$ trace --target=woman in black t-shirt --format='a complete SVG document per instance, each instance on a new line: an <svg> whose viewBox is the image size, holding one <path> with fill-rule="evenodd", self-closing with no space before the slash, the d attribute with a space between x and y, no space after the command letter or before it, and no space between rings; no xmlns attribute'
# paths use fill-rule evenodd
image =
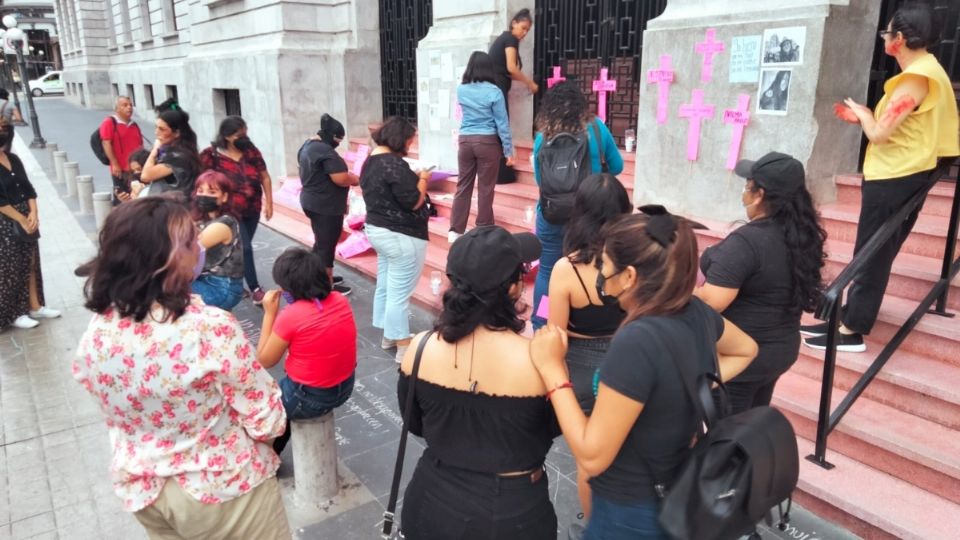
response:
<svg viewBox="0 0 960 540"><path fill-rule="evenodd" d="M747 180L741 196L749 222L733 232L720 243L705 250L701 258L701 268L707 282L695 291L696 295L741 328L759 344L759 354L749 368L726 385L733 413L770 404L777 380L797 359L800 343L799 327L802 312L815 310L822 291L821 271L825 261L824 244L826 235L805 185L804 167L799 161L785 154L771 152L757 161L741 160L734 171Z"/></svg>
<svg viewBox="0 0 960 540"><path fill-rule="evenodd" d="M658 520L660 502L655 484L670 485L687 455L698 424L697 414L685 394L676 362L696 362L699 373L718 371L724 381L742 372L756 354L756 345L747 335L692 295L697 275L697 246L690 222L666 213L655 215L634 214L619 220L605 230L601 269L596 281L597 294L604 303L617 302L628 314L615 335L601 365L596 401L589 419L579 406L564 360L567 347L566 331L550 324L538 331L531 345L531 357L544 381L565 438L579 466L591 476L592 512L584 537L588 540L657 539L665 537Z"/></svg>
<svg viewBox="0 0 960 540"><path fill-rule="evenodd" d="M189 115L178 107L160 112L156 120L155 139L153 147L141 172L140 181L151 186L148 194L152 195L171 190L181 191L189 200L193 193L195 180L200 168L197 138L189 123Z"/></svg>
<svg viewBox="0 0 960 540"><path fill-rule="evenodd" d="M496 75L495 84L502 92L509 112L509 105L508 94L513 80L519 81L526 85L532 94L536 94L539 86L522 72L522 63L519 53L519 42L525 38L533 23L532 17L529 9L522 9L515 14L510 23L510 29L502 33L491 45L488 52L494 64Z"/></svg>

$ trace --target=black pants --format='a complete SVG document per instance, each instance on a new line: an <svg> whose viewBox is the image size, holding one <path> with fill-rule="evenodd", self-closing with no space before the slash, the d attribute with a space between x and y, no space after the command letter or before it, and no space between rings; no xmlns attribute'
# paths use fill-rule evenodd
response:
<svg viewBox="0 0 960 540"><path fill-rule="evenodd" d="M260 287L257 276L255 262L253 254L252 239L258 227L260 218L259 214L254 216L247 216L241 217L238 221L241 239L241 243L243 252L244 276L249 290L252 291Z"/></svg>
<svg viewBox="0 0 960 540"><path fill-rule="evenodd" d="M325 268L332 269L334 265L336 248L343 229L344 215L323 215L307 210L303 210L310 220L315 241L314 242L313 251L320 255L323 260Z"/></svg>
<svg viewBox="0 0 960 540"><path fill-rule="evenodd" d="M880 248L869 264L856 276L848 291L842 317L843 325L856 333L869 334L876 320L888 282L893 262L901 247L911 231L919 215L922 205L908 215L899 228ZM872 236L890 216L898 212L909 199L929 183L931 171L925 171L897 179L864 181L862 187L862 201L854 252L858 253Z"/></svg>
<svg viewBox="0 0 960 540"><path fill-rule="evenodd" d="M557 518L549 498L547 474L543 473L535 482L527 475L516 477L499 477L491 473L478 473L443 465L431 456L429 448L420 459L405 492L401 517L401 529L406 540L555 540L557 536Z"/></svg>

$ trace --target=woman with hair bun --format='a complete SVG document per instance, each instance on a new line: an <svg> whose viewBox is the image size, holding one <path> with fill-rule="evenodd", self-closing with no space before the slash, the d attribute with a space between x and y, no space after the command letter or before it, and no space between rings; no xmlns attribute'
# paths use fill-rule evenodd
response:
<svg viewBox="0 0 960 540"><path fill-rule="evenodd" d="M528 358L529 341L519 333L526 327L515 306L522 294L524 266L540 256L539 241L530 233L511 234L496 225L472 229L451 245L446 266L451 286L444 292L442 311L425 347L416 380L411 380L416 348L428 336L422 333L415 337L402 362L397 387L401 410L406 407L407 393L415 389L410 417L410 433L424 437L427 446L406 489L402 511L402 534L412 540L448 540L484 537L493 540L556 540L557 520L550 498L544 460L558 431L553 413L544 397L548 393Z"/></svg>
<svg viewBox="0 0 960 540"><path fill-rule="evenodd" d="M691 223L660 210L656 215L633 214L618 220L603 231L602 264L594 287L603 304L619 304L627 315L614 336L600 368L596 399L591 416L587 417L581 408L564 359L568 341L566 331L551 324L537 332L530 345L531 360L541 376L565 438L579 466L589 475L592 495L590 519L583 538L587 540L652 539L666 538L658 520L662 487L671 484L688 454L700 419L686 396L676 362L694 363L700 372L718 372L722 380L729 380L745 369L756 353L756 344L743 332L693 295L697 274L697 245Z"/></svg>
<svg viewBox="0 0 960 540"><path fill-rule="evenodd" d="M74 376L99 405L108 427L112 449L111 472L114 490L126 511L133 513L151 538L260 539L290 539L290 533L275 474L280 462L269 442L284 432L285 418L279 386L258 362L240 324L229 312L207 305L191 294L191 284L199 272L200 253L196 227L180 197L163 195L138 199L118 206L109 214L100 234L98 254L75 273L88 278L84 287L85 307L95 313L80 341L72 368Z"/></svg>
<svg viewBox="0 0 960 540"><path fill-rule="evenodd" d="M804 167L799 161L785 154L771 152L756 161L740 160L734 171L746 180L741 197L749 222L734 231L720 243L705 250L699 264L707 281L694 294L742 329L758 343L760 353L748 369L726 384L733 413L769 404L777 381L795 362L798 356L800 341L798 333L802 312L815 310L822 292L822 269L825 261L824 244L826 235L805 185Z"/></svg>

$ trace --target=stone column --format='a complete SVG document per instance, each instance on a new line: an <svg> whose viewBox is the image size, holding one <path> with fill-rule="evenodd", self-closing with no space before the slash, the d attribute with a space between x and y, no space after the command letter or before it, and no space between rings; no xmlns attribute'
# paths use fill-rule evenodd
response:
<svg viewBox="0 0 960 540"><path fill-rule="evenodd" d="M750 0L671 0L663 14L649 23L644 35L644 42L634 198L637 204L659 202L676 212L720 220L743 219L739 194L743 183L725 168L733 129L722 121L724 109L736 109L739 94L749 94L749 118L739 156L755 159L773 149L790 154L805 164L808 187L818 202L830 202L836 197L833 175L856 171L861 131L834 118L831 105L849 96L860 102L865 100L878 20L879 3L871 0L773 0L767 3ZM762 36L765 29L805 27L801 64L775 68L792 70L786 115L757 115L759 82L729 83L732 38L740 36ZM689 161L686 155L688 122L678 116L679 105L690 103L693 89L704 90L704 102L715 106L714 117L703 120L697 161ZM656 123L657 85L646 84L647 72L658 67L661 55L671 55L675 77L669 91L668 119L664 125ZM695 51L695 44L704 41L707 28L716 29L716 39L725 43L725 50L714 57L711 82L701 82L702 55Z"/></svg>
<svg viewBox="0 0 960 540"><path fill-rule="evenodd" d="M339 490L339 484L337 468L337 446L335 434L335 415L332 411L320 417L303 420L292 420L291 425L291 441L294 458L294 469L295 499L299 505L322 505L326 500L336 496Z"/></svg>
<svg viewBox="0 0 960 540"><path fill-rule="evenodd" d="M77 179L79 172L79 164L76 162L65 162L63 167L66 184L66 196L71 197L77 197Z"/></svg>
<svg viewBox="0 0 960 540"><path fill-rule="evenodd" d="M434 2L433 27L417 48L419 153L422 159L438 164L442 170L457 171L457 145L454 134L459 128L459 121L455 117L457 88L470 55L475 50L487 51L493 40L507 28L513 13L526 5L519 0L500 2L496 0L478 0L473 2ZM524 85L515 83L509 95L511 129L515 140L531 140L532 113L533 107L531 94ZM533 58L532 48L533 36L532 31L521 44L520 52L526 74L532 74Z"/></svg>

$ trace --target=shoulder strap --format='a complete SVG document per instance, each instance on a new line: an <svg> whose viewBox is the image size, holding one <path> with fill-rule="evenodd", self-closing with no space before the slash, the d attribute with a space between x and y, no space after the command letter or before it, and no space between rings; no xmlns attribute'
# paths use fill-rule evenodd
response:
<svg viewBox="0 0 960 540"><path fill-rule="evenodd" d="M586 286L579 272L576 267L576 264L570 261L572 267L578 280L580 283L584 291L587 296L588 301L588 305L592 305L592 300L589 291ZM569 256L568 259L569 262Z"/></svg>
<svg viewBox="0 0 960 540"><path fill-rule="evenodd" d="M601 131L598 125L599 119L595 117L593 121L589 123L588 127L592 132L598 148L599 159L601 166L601 171L605 171L607 167L601 136Z"/></svg>
<svg viewBox="0 0 960 540"><path fill-rule="evenodd" d="M418 346L409 381L403 416L403 423L388 504L384 513L384 518L382 536L385 540L390 537L394 522L394 513L396 508L402 471L411 413L413 406L417 378L424 348L435 332L431 330L423 337Z"/></svg>

